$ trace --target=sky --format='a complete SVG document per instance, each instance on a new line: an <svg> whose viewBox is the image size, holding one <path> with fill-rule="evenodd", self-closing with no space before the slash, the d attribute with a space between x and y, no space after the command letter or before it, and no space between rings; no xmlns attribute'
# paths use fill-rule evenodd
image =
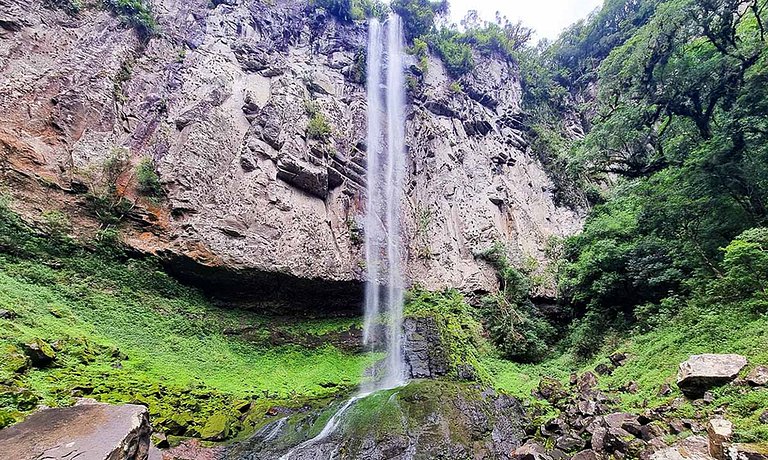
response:
<svg viewBox="0 0 768 460"><path fill-rule="evenodd" d="M533 41L543 38L554 40L564 28L581 19L587 17L591 12L602 4L602 0L449 0L451 12L451 22L459 23L469 10L473 9L478 11L483 19L494 20L497 10L513 22L520 20L527 26L537 31Z"/></svg>

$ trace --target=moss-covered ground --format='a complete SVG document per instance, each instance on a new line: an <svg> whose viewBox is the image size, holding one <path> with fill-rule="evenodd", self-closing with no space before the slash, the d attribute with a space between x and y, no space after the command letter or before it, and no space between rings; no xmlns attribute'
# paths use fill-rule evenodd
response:
<svg viewBox="0 0 768 460"><path fill-rule="evenodd" d="M359 383L364 369L376 359L377 355L349 353L330 345L309 347L286 344L275 346L267 341L271 331L278 330L283 337L294 335L323 335L359 326L356 319L304 320L299 322L256 315L249 311L214 307L202 294L179 283L164 273L156 261L124 257L119 250L98 245L89 250L65 237L49 238L27 227L9 210L3 209L0 220L0 310L6 310L0 321L0 427L19 419L38 404L57 406L72 404L75 397L85 396L113 403L133 402L148 405L155 425L173 435L197 436L213 414L225 414L233 419L233 435L259 424L267 408L273 405L296 406L348 391ZM33 365L25 355L25 345L38 339L52 346L57 358L48 365ZM237 329L248 328L249 334L231 335Z"/></svg>

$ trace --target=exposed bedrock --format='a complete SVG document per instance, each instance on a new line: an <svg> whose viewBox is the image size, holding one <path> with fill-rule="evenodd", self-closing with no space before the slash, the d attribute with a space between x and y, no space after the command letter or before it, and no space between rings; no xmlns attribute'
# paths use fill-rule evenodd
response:
<svg viewBox="0 0 768 460"><path fill-rule="evenodd" d="M363 76L366 29L364 23L342 24L304 0L254 1L163 0L154 2L161 34L146 42L108 13L92 5L73 17L58 9L44 7L42 1L0 0L3 12L0 21L0 176L14 195L16 208L33 221L50 208L61 208L86 232L97 227L92 213L84 209L85 195L99 178L99 167L117 146L129 149L132 166L119 177L117 191L136 204L121 226L127 242L136 249L166 256L170 267L215 294L232 294L249 304L266 293L281 302L326 300L345 291L349 299L334 299L342 306L359 303L364 271L361 236L364 209L366 104ZM429 69L419 89L411 92L407 124L408 170L403 211L408 280L430 288L457 287L467 292L496 290L493 270L473 255L498 241L505 243L513 261L536 259L544 270L546 245L551 237L567 235L580 228L581 213L554 203L552 181L531 153L526 139L518 71L513 64L478 55L478 69L461 79L461 92L456 92L439 59L429 58ZM137 194L135 167L143 156L153 158L167 196L155 204ZM554 287L545 285L537 295L552 296Z"/></svg>

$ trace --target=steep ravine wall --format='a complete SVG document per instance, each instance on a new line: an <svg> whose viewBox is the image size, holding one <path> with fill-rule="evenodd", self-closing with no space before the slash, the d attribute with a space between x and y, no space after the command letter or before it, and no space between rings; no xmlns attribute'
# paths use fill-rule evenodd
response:
<svg viewBox="0 0 768 460"><path fill-rule="evenodd" d="M133 170L121 175L117 189L136 204L121 228L127 242L136 249L162 255L175 272L225 298L258 303L301 303L318 307L357 307L364 270L360 235L364 205L366 103L361 63L366 39L365 23L344 24L299 0L155 0L160 34L145 42L112 15L92 5L73 17L40 1L0 0L0 171L2 182L15 198L13 206L33 221L49 208L62 208L85 234L99 225L84 208L86 186L115 147L128 147L134 165L145 155L154 159L168 198L157 204L137 195ZM539 163L526 150L518 73L512 64L478 55L477 70L461 79L462 92L455 92L439 60L430 57L428 72L420 89L411 92L407 127L410 162L404 202L408 279L429 288L457 287L466 291L496 290L494 272L474 255L499 240L508 246L512 260L543 260L548 238L576 232L581 222L579 213L553 204L552 184ZM309 139L307 128L311 113L321 113L332 130L326 139ZM552 295L551 287L543 286L538 294Z"/></svg>

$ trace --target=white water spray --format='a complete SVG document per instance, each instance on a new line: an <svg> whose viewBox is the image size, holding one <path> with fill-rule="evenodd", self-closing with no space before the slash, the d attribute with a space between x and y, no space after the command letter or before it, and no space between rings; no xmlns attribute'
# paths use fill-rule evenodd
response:
<svg viewBox="0 0 768 460"><path fill-rule="evenodd" d="M391 14L387 23L387 49L385 57L382 51L382 31L377 19L371 19L367 59L368 97L367 200L365 238L367 274L364 331L364 342L369 345L374 339L374 330L377 321L383 313L389 322L385 336L387 355L383 376L373 384L373 391L402 385L405 378L401 339L403 300L402 251L402 238L400 232L400 207L402 200L402 182L405 166L405 81L403 69L403 35L401 18ZM385 287L386 293L382 296L382 283ZM386 57L386 74L383 70Z"/></svg>
<svg viewBox="0 0 768 460"><path fill-rule="evenodd" d="M403 317L402 237L400 231L402 184L405 168L405 82L403 62L403 26L399 16L391 14L387 20L386 53L384 49L384 30L376 18L370 19L367 54L367 113L368 121L367 144L367 194L365 228L365 245L367 274L363 339L366 346L380 339L385 340L387 353L383 375L364 387L335 413L317 436L302 443L283 455L279 460L289 460L293 454L326 438L336 430L344 414L357 401L376 391L402 386L406 380L401 338ZM389 323L384 337L375 337L376 324L383 314Z"/></svg>

